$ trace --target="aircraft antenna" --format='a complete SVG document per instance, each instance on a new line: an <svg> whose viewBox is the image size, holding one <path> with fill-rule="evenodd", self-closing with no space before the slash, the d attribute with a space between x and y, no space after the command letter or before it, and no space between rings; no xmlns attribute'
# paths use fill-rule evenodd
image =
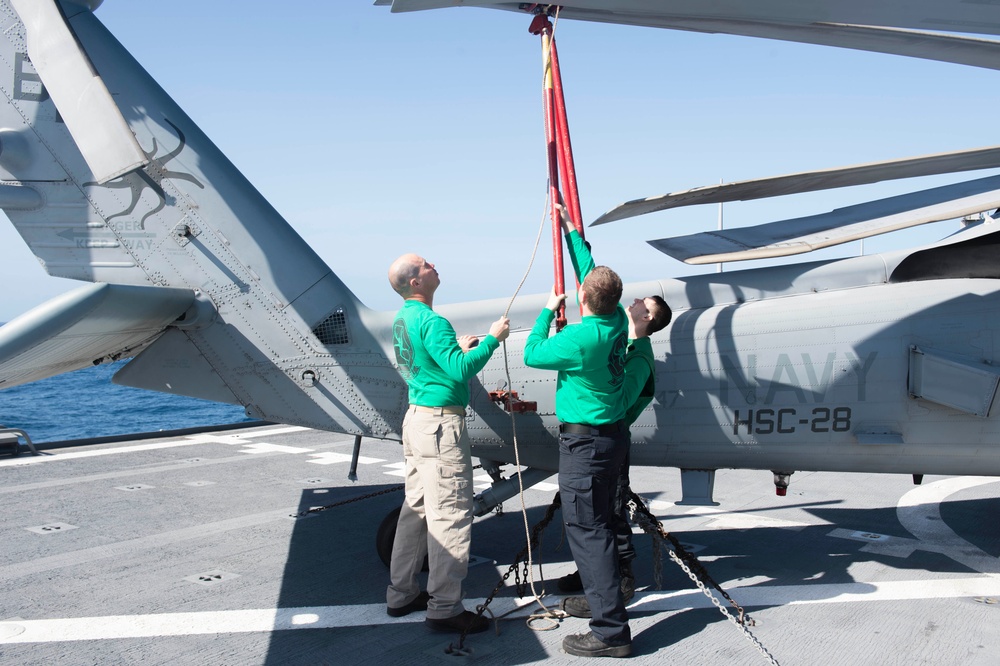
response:
<svg viewBox="0 0 1000 666"><path fill-rule="evenodd" d="M721 200L718 205L718 212L717 229L720 233L724 228L723 207L723 203ZM717 272L722 274L724 264L720 261L717 265ZM720 178L719 184L723 186L724 180Z"/></svg>

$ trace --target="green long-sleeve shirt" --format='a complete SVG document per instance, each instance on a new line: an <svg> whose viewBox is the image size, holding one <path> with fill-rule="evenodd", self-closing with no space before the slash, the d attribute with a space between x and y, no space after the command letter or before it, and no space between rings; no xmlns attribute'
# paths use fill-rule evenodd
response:
<svg viewBox="0 0 1000 666"><path fill-rule="evenodd" d="M590 249L586 242L575 229L566 235L569 256L575 272L577 282L582 283L588 274L594 269L595 265Z"/></svg>
<svg viewBox="0 0 1000 666"><path fill-rule="evenodd" d="M624 310L619 305L612 314L585 316L579 324L569 325L554 337L548 337L555 313L545 308L539 315L525 344L524 361L530 367L557 370L556 401L556 416L564 423L599 425L616 422L626 415L621 393L625 377L625 355L627 343L627 324ZM582 281L594 267L593 259L582 238L574 231L569 234L569 255L578 279Z"/></svg>
<svg viewBox="0 0 1000 666"><path fill-rule="evenodd" d="M484 367L499 344L495 336L487 335L471 350L464 352L458 344L456 334L450 322L423 302L415 300L406 300L397 314L393 328L393 341L398 369L409 386L409 404L431 407L454 406L466 407L469 400L468 381Z"/></svg>
<svg viewBox="0 0 1000 666"><path fill-rule="evenodd" d="M648 337L631 340L627 350L625 365L625 376L622 397L626 410L625 418L627 425L631 426L637 419L639 415L651 402L654 396L655 388L654 360L651 343Z"/></svg>

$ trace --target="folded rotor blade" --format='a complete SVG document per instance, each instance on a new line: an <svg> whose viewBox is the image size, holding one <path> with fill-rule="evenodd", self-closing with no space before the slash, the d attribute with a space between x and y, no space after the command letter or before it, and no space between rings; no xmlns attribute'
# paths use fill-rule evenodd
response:
<svg viewBox="0 0 1000 666"><path fill-rule="evenodd" d="M635 216L683 206L750 200L859 185L891 180L1000 167L1000 145L974 149L798 173L780 176L700 187L645 199L637 199L620 205L596 219L590 227Z"/></svg>
<svg viewBox="0 0 1000 666"><path fill-rule="evenodd" d="M27 32L27 49L30 61L97 181L103 183L146 164L148 160L101 78L96 72L87 54L83 51L54 0L12 0L11 4L22 20Z"/></svg>
<svg viewBox="0 0 1000 666"><path fill-rule="evenodd" d="M842 208L823 214L751 226L648 241L654 247L675 258L690 264L702 264L779 257L802 253L922 224L956 218L1000 207L1000 175L935 188Z"/></svg>

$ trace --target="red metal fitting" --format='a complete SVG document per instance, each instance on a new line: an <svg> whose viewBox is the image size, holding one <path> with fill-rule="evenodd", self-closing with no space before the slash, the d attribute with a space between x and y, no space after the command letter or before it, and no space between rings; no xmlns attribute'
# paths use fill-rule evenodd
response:
<svg viewBox="0 0 1000 666"><path fill-rule="evenodd" d="M539 35L547 30L551 31L552 25L547 15L543 14L538 14L533 19L529 27L529 33L533 35Z"/></svg>
<svg viewBox="0 0 1000 666"><path fill-rule="evenodd" d="M489 394L492 401L498 404L510 413L516 413L537 412L537 403L534 401L522 401L518 400L518 394L514 391L504 391L491 391Z"/></svg>

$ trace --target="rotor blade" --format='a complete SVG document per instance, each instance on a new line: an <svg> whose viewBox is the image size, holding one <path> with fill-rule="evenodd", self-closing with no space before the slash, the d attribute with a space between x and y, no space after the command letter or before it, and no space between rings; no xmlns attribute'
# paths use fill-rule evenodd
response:
<svg viewBox="0 0 1000 666"><path fill-rule="evenodd" d="M699 264L769 258L793 255L927 223L957 218L1000 207L1000 175L935 188L833 210L823 214L762 224L751 227L737 228L648 241L655 248L686 263Z"/></svg>
<svg viewBox="0 0 1000 666"><path fill-rule="evenodd" d="M559 3L559 18L625 25L634 25L713 34L727 34L837 47L920 58L1000 70L1000 42L948 32L956 31L980 34L1000 34L995 3L988 0L926 0L903 3L873 3L860 0L848 0L785 4L777 2L736 3L666 2L655 3L648 0L618 0L602 2L591 0L564 0ZM530 4L504 0L376 0L375 5L392 5L392 12L406 12L462 5L521 12Z"/></svg>
<svg viewBox="0 0 1000 666"><path fill-rule="evenodd" d="M648 198L629 201L614 208L596 219L590 227L635 216L683 206L742 201L873 183L882 181L1000 167L1000 145L975 149L863 164L701 187Z"/></svg>
<svg viewBox="0 0 1000 666"><path fill-rule="evenodd" d="M693 17L692 18L668 19L658 23L655 27L700 32L726 34L835 47L911 57L992 69L1000 69L1000 42L982 38L909 29L840 23L817 22L805 24L789 24L777 22ZM980 30L970 27L969 32L996 33L994 28Z"/></svg>

